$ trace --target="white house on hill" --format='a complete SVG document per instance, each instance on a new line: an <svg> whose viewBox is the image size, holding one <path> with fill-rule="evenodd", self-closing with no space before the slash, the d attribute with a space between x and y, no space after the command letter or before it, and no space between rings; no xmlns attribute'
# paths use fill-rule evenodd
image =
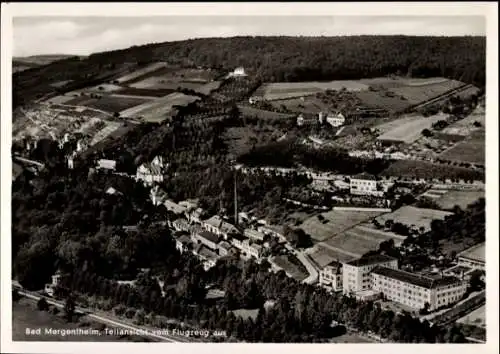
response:
<svg viewBox="0 0 500 354"><path fill-rule="evenodd" d="M147 185L151 185L154 183L159 183L163 181L163 176L165 168L165 165L161 156L156 156L151 163L143 164L138 167L136 174L136 180L141 181Z"/></svg>

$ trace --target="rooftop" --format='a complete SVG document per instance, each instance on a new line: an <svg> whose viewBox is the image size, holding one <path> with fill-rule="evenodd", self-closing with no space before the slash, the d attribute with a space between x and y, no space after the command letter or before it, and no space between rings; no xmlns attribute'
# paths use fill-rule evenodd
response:
<svg viewBox="0 0 500 354"><path fill-rule="evenodd" d="M183 244L186 244L191 243L191 238L187 235L182 235L177 238L177 241Z"/></svg>
<svg viewBox="0 0 500 354"><path fill-rule="evenodd" d="M372 265L382 263L384 263L396 260L397 259L388 256L382 255L369 255L371 256L367 256L356 259L346 263L346 264L358 267Z"/></svg>
<svg viewBox="0 0 500 354"><path fill-rule="evenodd" d="M216 243L219 241L219 237L215 234L211 232L207 231L203 231L199 233L198 232L198 236L207 240L211 242Z"/></svg>
<svg viewBox="0 0 500 354"><path fill-rule="evenodd" d="M459 258L460 257L469 259L477 261L485 262L485 243L481 243L481 244L476 245L458 254Z"/></svg>
<svg viewBox="0 0 500 354"><path fill-rule="evenodd" d="M184 213L186 209L183 207L170 200L166 200L164 203L164 204L167 209L168 210L178 214Z"/></svg>
<svg viewBox="0 0 500 354"><path fill-rule="evenodd" d="M203 245L197 249L197 253L203 258L207 260L216 260L220 257L215 252L211 250L207 247Z"/></svg>
<svg viewBox="0 0 500 354"><path fill-rule="evenodd" d="M377 180L376 176L369 174L365 172L352 176L352 179L364 180L368 180L375 181Z"/></svg>
<svg viewBox="0 0 500 354"><path fill-rule="evenodd" d="M389 268L383 267L377 267L371 273L377 274L417 286L429 289L437 288L453 284L460 282L458 278L451 276L445 276L438 278L433 278L426 276L419 275L401 270L397 270Z"/></svg>

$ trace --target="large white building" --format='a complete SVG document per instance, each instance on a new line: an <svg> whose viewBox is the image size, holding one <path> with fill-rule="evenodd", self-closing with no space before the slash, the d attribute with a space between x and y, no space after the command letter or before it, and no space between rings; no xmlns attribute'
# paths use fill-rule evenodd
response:
<svg viewBox="0 0 500 354"><path fill-rule="evenodd" d="M326 122L330 124L333 127L339 127L345 124L346 120L345 116L341 113L335 114L329 113L326 117Z"/></svg>
<svg viewBox="0 0 500 354"><path fill-rule="evenodd" d="M384 189L382 185L375 176L366 173L362 173L351 177L350 182L350 193L354 195L368 195L381 197L384 193Z"/></svg>
<svg viewBox="0 0 500 354"><path fill-rule="evenodd" d="M165 165L164 166L163 160L161 156L156 156L151 163L147 164L143 164L138 167L136 174L136 181L143 181L143 183L147 185L151 185L154 183L158 183L163 182L164 177L163 177Z"/></svg>
<svg viewBox="0 0 500 354"><path fill-rule="evenodd" d="M456 277L450 276L445 276L434 278L415 274L396 269L384 267L377 267L371 273L371 278L372 290L383 294L387 300L400 303L414 309L423 309L428 303L428 310L434 310L461 300L467 289L467 282Z"/></svg>
<svg viewBox="0 0 500 354"><path fill-rule="evenodd" d="M342 290L343 277L342 272L342 264L334 261L324 267L319 273L319 285L328 290L332 291L337 292Z"/></svg>
<svg viewBox="0 0 500 354"><path fill-rule="evenodd" d="M371 289L371 274L372 270L379 266L395 269L398 269L398 261L394 258L382 255L371 255L354 260L343 264L342 269L343 277L342 282L344 294L353 294Z"/></svg>

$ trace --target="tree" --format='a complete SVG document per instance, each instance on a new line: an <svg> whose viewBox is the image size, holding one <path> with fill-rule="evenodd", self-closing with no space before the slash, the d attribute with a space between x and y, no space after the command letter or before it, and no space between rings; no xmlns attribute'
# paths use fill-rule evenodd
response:
<svg viewBox="0 0 500 354"><path fill-rule="evenodd" d="M64 307L65 315L66 318L68 322L70 322L74 319L73 318L75 311L76 305L74 299L72 295L70 295L66 300Z"/></svg>
<svg viewBox="0 0 500 354"><path fill-rule="evenodd" d="M312 240L310 236L311 235L306 234L305 231L299 228L295 228L290 230L285 236L287 239L294 247L299 248L304 248L311 247L312 245Z"/></svg>
<svg viewBox="0 0 500 354"><path fill-rule="evenodd" d="M42 297L42 298L39 299L37 303L37 307L39 311L47 311L49 309L49 305L46 299Z"/></svg>
<svg viewBox="0 0 500 354"><path fill-rule="evenodd" d="M424 137L430 137L434 134L428 129L423 129L421 133Z"/></svg>

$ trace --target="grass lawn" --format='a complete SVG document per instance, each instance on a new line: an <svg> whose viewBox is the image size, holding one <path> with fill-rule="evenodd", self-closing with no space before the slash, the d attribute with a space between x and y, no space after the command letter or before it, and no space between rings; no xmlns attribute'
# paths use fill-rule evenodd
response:
<svg viewBox="0 0 500 354"><path fill-rule="evenodd" d="M414 206L404 206L394 211L394 212L385 214L378 217L377 219L382 225L388 220L392 220L409 226L414 225L418 228L423 227L427 230L430 230L430 224L433 219L439 219L444 220L445 216L452 214L449 212L441 211L437 210L413 207Z"/></svg>
<svg viewBox="0 0 500 354"><path fill-rule="evenodd" d="M94 342L129 341L150 341L137 336L124 336L120 337L108 335L103 331L98 330L97 333L81 334L56 335L44 334L45 329L62 330L80 329L87 330L99 328L99 324L84 317L80 317L76 322L69 323L61 316L62 312L56 315L43 311L38 310L34 301L22 297L19 302L13 303L12 314L13 319L12 326L12 341L85 341ZM30 335L26 334L26 329L41 329L41 335Z"/></svg>

